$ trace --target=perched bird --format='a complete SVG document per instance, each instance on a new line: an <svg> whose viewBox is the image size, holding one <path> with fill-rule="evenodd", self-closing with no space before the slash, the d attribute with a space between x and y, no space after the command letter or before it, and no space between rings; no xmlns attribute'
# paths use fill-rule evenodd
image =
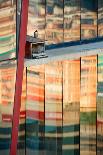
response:
<svg viewBox="0 0 103 155"><path fill-rule="evenodd" d="M38 38L38 32L37 29L34 33L34 38Z"/></svg>

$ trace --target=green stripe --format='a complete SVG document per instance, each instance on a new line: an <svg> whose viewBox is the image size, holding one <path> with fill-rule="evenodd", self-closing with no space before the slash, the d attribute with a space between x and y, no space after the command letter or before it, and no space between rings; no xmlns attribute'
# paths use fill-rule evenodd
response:
<svg viewBox="0 0 103 155"><path fill-rule="evenodd" d="M103 61L103 55L99 55L98 57L98 61L102 61L101 60Z"/></svg>
<svg viewBox="0 0 103 155"><path fill-rule="evenodd" d="M64 155L80 155L79 150L80 149L71 149L69 150L63 150L62 153Z"/></svg>
<svg viewBox="0 0 103 155"><path fill-rule="evenodd" d="M11 53L15 52L16 54L16 48L15 48L11 50L3 53L1 54L0 55L1 56Z"/></svg>
<svg viewBox="0 0 103 155"><path fill-rule="evenodd" d="M81 112L80 115L80 125L84 124L88 124L92 125L96 123L96 111L92 111L90 112Z"/></svg>
<svg viewBox="0 0 103 155"><path fill-rule="evenodd" d="M103 63L98 63L98 67L102 67L103 65Z"/></svg>
<svg viewBox="0 0 103 155"><path fill-rule="evenodd" d="M75 144L79 144L79 136L75 136L71 137L63 137L63 144L73 144L71 145Z"/></svg>
<svg viewBox="0 0 103 155"><path fill-rule="evenodd" d="M63 126L63 132L65 133L68 132L66 133L71 132L79 131L79 124L75 124L73 125Z"/></svg>
<svg viewBox="0 0 103 155"><path fill-rule="evenodd" d="M9 40L15 35L11 35L11 36L4 37L0 37L0 41L4 41Z"/></svg>

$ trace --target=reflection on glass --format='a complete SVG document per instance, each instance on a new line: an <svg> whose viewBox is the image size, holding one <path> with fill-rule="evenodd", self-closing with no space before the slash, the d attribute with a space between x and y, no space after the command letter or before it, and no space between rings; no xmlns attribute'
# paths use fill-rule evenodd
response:
<svg viewBox="0 0 103 155"><path fill-rule="evenodd" d="M26 102L26 69L24 69L23 77L22 88L21 103L20 115L19 122L19 131L18 136L19 134L18 138L17 153L17 155L25 155L25 148L26 150L25 141L25 129L26 127L25 123L26 123L25 121L26 117L25 119L26 109L26 104L25 106Z"/></svg>
<svg viewBox="0 0 103 155"><path fill-rule="evenodd" d="M45 0L29 0L29 6L28 10L29 8L28 12L29 10L28 15L28 23L27 34L32 36L34 35L34 31L36 31L37 29L38 33L38 37L44 39L45 37Z"/></svg>
<svg viewBox="0 0 103 155"><path fill-rule="evenodd" d="M27 96L26 113L26 154L28 155L32 154L31 153L36 155L40 154L43 155L44 147L44 65L40 65L42 66L29 67L27 70Z"/></svg>
<svg viewBox="0 0 103 155"><path fill-rule="evenodd" d="M46 3L46 39L48 44L53 44L63 42L63 0L47 0Z"/></svg>
<svg viewBox="0 0 103 155"><path fill-rule="evenodd" d="M16 70L16 66L15 62L12 62L10 65L10 63L6 65L5 66L0 64L0 154L3 155L3 154L5 155L9 155L9 152L11 140L11 135L12 123L13 107L14 99L15 83Z"/></svg>
<svg viewBox="0 0 103 155"><path fill-rule="evenodd" d="M15 57L16 55L16 27L15 29L16 25L16 7L15 0L1 0L0 3L0 60L10 59Z"/></svg>
<svg viewBox="0 0 103 155"><path fill-rule="evenodd" d="M103 36L103 0L98 0L98 36Z"/></svg>
<svg viewBox="0 0 103 155"><path fill-rule="evenodd" d="M45 150L46 155L62 155L62 63L60 62L54 62L45 66Z"/></svg>
<svg viewBox="0 0 103 155"><path fill-rule="evenodd" d="M69 41L73 41L80 40L80 0L71 0L67 1L69 0L64 0L64 42Z"/></svg>
<svg viewBox="0 0 103 155"><path fill-rule="evenodd" d="M97 86L98 90L96 91L98 91L97 96L97 155L102 155L103 153L103 55L99 55L98 58L98 88Z"/></svg>
<svg viewBox="0 0 103 155"><path fill-rule="evenodd" d="M81 0L81 39L85 39L96 38L97 36L97 0Z"/></svg>
<svg viewBox="0 0 103 155"><path fill-rule="evenodd" d="M81 60L81 87L80 110L80 154L83 155L96 155L96 91L97 73L97 60L96 56L92 56L88 57L82 57Z"/></svg>
<svg viewBox="0 0 103 155"><path fill-rule="evenodd" d="M76 60L72 61L64 61L63 64L63 148L62 146L63 151L62 155L70 155L68 154L75 155L79 155L79 117L80 99L80 60Z"/></svg>

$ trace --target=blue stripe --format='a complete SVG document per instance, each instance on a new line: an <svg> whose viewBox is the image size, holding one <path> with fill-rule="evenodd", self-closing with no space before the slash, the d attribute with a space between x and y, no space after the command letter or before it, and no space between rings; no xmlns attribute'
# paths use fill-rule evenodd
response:
<svg viewBox="0 0 103 155"><path fill-rule="evenodd" d="M39 150L37 151L42 150L44 149L44 143L42 142L35 142L33 143L32 141L28 140L26 140L26 147L34 150Z"/></svg>
<svg viewBox="0 0 103 155"><path fill-rule="evenodd" d="M0 142L0 150L5 150L3 149L7 150L11 148L10 147L11 141L9 142L4 143L6 142ZM24 149L25 147L25 142L19 142L17 148L20 149Z"/></svg>
<svg viewBox="0 0 103 155"><path fill-rule="evenodd" d="M56 44L46 45L46 50L55 49L56 48L60 48L72 46L81 45L85 44L98 42L103 41L103 37L97 37L99 38L95 38L79 41L81 40L68 42L60 43Z"/></svg>
<svg viewBox="0 0 103 155"><path fill-rule="evenodd" d="M6 128L2 127L4 128L0 127L0 134L11 134L12 128L13 127L8 127ZM20 124L19 127L19 131L24 131L25 129L25 122L24 124Z"/></svg>

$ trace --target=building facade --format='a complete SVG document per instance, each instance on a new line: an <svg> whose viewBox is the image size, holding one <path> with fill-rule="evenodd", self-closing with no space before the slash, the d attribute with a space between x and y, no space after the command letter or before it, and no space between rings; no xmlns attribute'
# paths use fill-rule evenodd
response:
<svg viewBox="0 0 103 155"><path fill-rule="evenodd" d="M85 55L78 58L74 58L73 60L68 59L57 60L35 65L25 66L24 69L22 85L21 106L20 112L19 129L17 151L17 155L53 155L103 155L103 54L93 54L89 56ZM27 34L33 36L35 30L37 30L39 38L45 39L46 49L53 48L59 45L61 47L67 45L75 45L79 44L80 46L85 43L94 42L98 42L103 40L103 0L52 0L54 1L46 0L29 0L28 13L28 19ZM21 7L22 4L20 0L16 4L15 0L0 0L0 22L1 20L0 29L0 69L0 154L9 155L11 140L12 124L16 77L18 48L20 25L20 20L22 12ZM17 22L15 21L17 16Z"/></svg>

